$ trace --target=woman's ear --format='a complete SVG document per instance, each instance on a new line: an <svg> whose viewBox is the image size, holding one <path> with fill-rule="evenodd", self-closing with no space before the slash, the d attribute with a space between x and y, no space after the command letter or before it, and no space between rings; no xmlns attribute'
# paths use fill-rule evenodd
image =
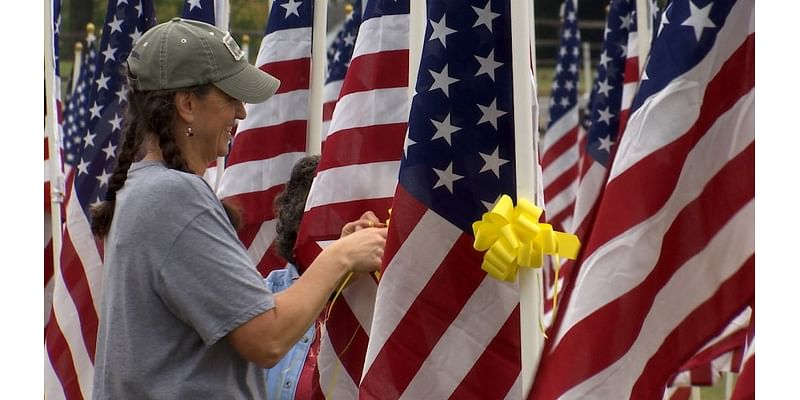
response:
<svg viewBox="0 0 800 400"><path fill-rule="evenodd" d="M175 104L177 112L179 117L188 124L192 123L194 119L194 98L190 92L186 91L180 91L175 93Z"/></svg>

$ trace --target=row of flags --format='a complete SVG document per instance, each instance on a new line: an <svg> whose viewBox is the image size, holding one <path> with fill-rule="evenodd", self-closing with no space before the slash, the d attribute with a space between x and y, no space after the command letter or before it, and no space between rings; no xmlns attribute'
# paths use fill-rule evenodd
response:
<svg viewBox="0 0 800 400"><path fill-rule="evenodd" d="M381 274L354 277L332 308L323 329L318 362L318 391L328 398L649 398L673 396L678 385L714 382L715 371L745 371L754 361L754 177L754 6L752 0L674 0L659 16L649 54L639 55L635 0L611 0L597 75L582 125L578 94L580 47L576 0L565 0L558 58L540 160L516 160L513 122L513 91L530 90L530 82L513 83L510 0L429 0L425 6L426 27L417 77L409 78L410 0L356 1L329 50L323 101L323 150L298 236L296 255L302 271L340 231L342 224L370 210L391 223ZM54 264L45 264L45 394L47 398L90 398L98 303L102 295L102 246L89 233L87 207L102 198L113 166L127 94L118 76L133 42L155 22L152 0L110 0L100 46L87 39L83 71L67 106L63 144L68 171L63 246ZM285 265L273 247L276 222L272 205L296 161L306 155L313 1L274 0L255 65L282 80L277 94L264 104L246 105L247 118L240 122L217 191L219 197L242 207L245 226L239 236L262 275ZM555 229L578 234L584 246L578 260L564 264L559 282L546 270L545 292L556 297L555 285L561 285L558 309L547 307L548 337L529 395L522 386L519 285L495 280L480 270L483 255L472 248L472 227L503 193L516 198L517 180L516 163L542 163L545 216ZM228 2L186 1L183 16L227 26Z"/></svg>

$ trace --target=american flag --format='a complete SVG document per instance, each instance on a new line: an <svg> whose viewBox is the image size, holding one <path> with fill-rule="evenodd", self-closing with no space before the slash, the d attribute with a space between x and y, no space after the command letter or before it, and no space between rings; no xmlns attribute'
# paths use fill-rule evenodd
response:
<svg viewBox="0 0 800 400"><path fill-rule="evenodd" d="M112 168L123 122L122 106L126 101L127 89L122 83L124 63L133 44L147 29L155 24L154 5L150 0L133 0L121 1L111 0L108 6L97 63L97 69L89 98L91 106L87 133L84 139L81 159L67 183L67 213L60 267L54 274L53 315L46 328L45 341L45 397L50 398L82 399L91 397L98 317L97 303L102 296L102 248L92 235L89 226L89 206L103 199Z"/></svg>
<svg viewBox="0 0 800 400"><path fill-rule="evenodd" d="M230 9L228 0L186 0L181 16L183 18L201 21L215 26L224 31L228 31L229 13ZM203 176L203 177L212 188L216 188L218 171L218 162L225 159L221 157L209 164Z"/></svg>
<svg viewBox="0 0 800 400"><path fill-rule="evenodd" d="M666 10L617 152L575 283L540 364L531 399L573 398L661 398L672 374L754 300L754 91L754 2L750 0L673 0Z"/></svg>
<svg viewBox="0 0 800 400"><path fill-rule="evenodd" d="M742 369L731 397L732 400L744 400L755 399L755 343L754 332L751 331L751 335L748 340L747 349L742 365Z"/></svg>
<svg viewBox="0 0 800 400"><path fill-rule="evenodd" d="M338 238L344 223L358 219L365 210L373 210L382 221L387 218L396 185L407 127L409 104L408 81L408 58L409 0L371 0L364 11L364 20L354 47L352 60L343 81L340 98L333 114L329 133L306 204L296 243L296 257L301 268L308 267L321 249L319 242ZM357 398L371 322L377 282L366 274L355 280L342 294L342 299L334 303L321 341L318 361L321 387L327 395L338 399Z"/></svg>
<svg viewBox="0 0 800 400"><path fill-rule="evenodd" d="M55 258L52 231L52 192L54 188L58 194L63 190L63 158L50 156L51 144L55 143L54 148L60 153L62 149L61 140L63 119L60 94L61 90L60 72L58 55L59 51L58 41L61 21L61 0L54 0L48 4L52 21L51 29L45 30L48 34L52 33L51 46L44 51L50 52L52 63L54 64L45 69L52 79L49 89L45 91L44 168L45 173L44 184L44 320L45 328L49 320L52 308L53 279L55 264ZM49 84L45 79L45 85Z"/></svg>
<svg viewBox="0 0 800 400"><path fill-rule="evenodd" d="M554 78L552 86L548 126L544 136L541 159L542 164L545 202L548 220L556 230L563 231L571 230L572 215L578 186L579 160L579 126L578 91L580 56L580 32L577 25L577 5L575 0L564 0L564 15L560 35L560 42Z"/></svg>
<svg viewBox="0 0 800 400"><path fill-rule="evenodd" d="M289 178L293 165L306 154L306 137L310 72L313 1L275 0L267 21L265 34L257 57L256 66L281 80L281 84L275 96L262 104L245 104L247 117L239 123L218 192L219 198L237 203L243 210L244 227L239 231L239 236L260 272L265 276L273 269L282 268L285 262L277 253L273 245L276 234L276 221L273 206L275 196L281 192Z"/></svg>
<svg viewBox="0 0 800 400"><path fill-rule="evenodd" d="M89 121L89 96L96 70L97 50L96 37L93 32L87 34L78 81L75 84L75 89L68 102L65 113L64 138L64 144L65 162L73 167L77 165L83 150L83 141Z"/></svg>
<svg viewBox="0 0 800 400"><path fill-rule="evenodd" d="M359 28L362 18L362 6L360 0L353 1L352 10L348 13L342 26L328 50L325 83L323 90L323 113L322 132L321 137L324 143L327 135L335 107L340 95L343 82L352 57Z"/></svg>
<svg viewBox="0 0 800 400"><path fill-rule="evenodd" d="M480 269L483 254L473 249L472 225L504 193L516 199L511 64L510 2L498 0L450 1L432 0L427 3L428 20L416 88L410 111L408 136L393 205L381 279L378 289L360 393L361 399L431 398L518 398L521 394L520 359L519 289L517 285L493 279ZM518 86L530 90L529 81Z"/></svg>

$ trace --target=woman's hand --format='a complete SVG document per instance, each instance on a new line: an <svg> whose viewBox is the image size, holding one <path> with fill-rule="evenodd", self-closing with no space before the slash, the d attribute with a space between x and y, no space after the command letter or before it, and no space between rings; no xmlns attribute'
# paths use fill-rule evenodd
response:
<svg viewBox="0 0 800 400"><path fill-rule="evenodd" d="M359 220L353 221L346 224L343 226L340 237L344 237L362 229L375 227L380 228L386 227L385 226L372 211L367 211L362 214Z"/></svg>
<svg viewBox="0 0 800 400"><path fill-rule="evenodd" d="M326 251L333 250L343 256L350 272L371 272L379 269L382 261L386 241L387 229L385 226L380 228L374 227L360 227L361 223L354 226L354 232L342 237L331 245Z"/></svg>

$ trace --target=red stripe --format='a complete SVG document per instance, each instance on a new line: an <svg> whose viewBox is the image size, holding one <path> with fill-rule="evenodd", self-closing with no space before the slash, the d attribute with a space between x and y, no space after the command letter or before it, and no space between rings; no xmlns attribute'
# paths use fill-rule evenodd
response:
<svg viewBox="0 0 800 400"><path fill-rule="evenodd" d="M71 352L59 326L56 318L51 318L46 329L45 342L48 357L55 373L63 390L67 400L72 400L83 399Z"/></svg>
<svg viewBox="0 0 800 400"><path fill-rule="evenodd" d="M51 195L51 185L49 181L45 181L44 186L44 212L47 214L51 214L52 210L52 207L51 202L52 204Z"/></svg>
<svg viewBox="0 0 800 400"><path fill-rule="evenodd" d="M306 131L307 121L298 120L276 125L248 129L237 134L228 157L226 167L230 167L239 163L269 159L290 152L304 152L306 148Z"/></svg>
<svg viewBox="0 0 800 400"><path fill-rule="evenodd" d="M47 243L45 247L44 272L44 286L46 287L54 275L54 265L53 242L52 237Z"/></svg>
<svg viewBox="0 0 800 400"><path fill-rule="evenodd" d="M350 379L358 386L365 360L365 356L369 337L354 315L352 310L344 299L341 296L334 305L326 327L328 331L331 344ZM326 388L331 382L322 382ZM344 379L344 375L340 375L340 379Z"/></svg>
<svg viewBox="0 0 800 400"><path fill-rule="evenodd" d="M520 349L520 321L519 306L517 306L507 320L468 373L461 381L449 398L454 399L503 399L513 386L521 368Z"/></svg>
<svg viewBox="0 0 800 400"><path fill-rule="evenodd" d="M690 203L678 214L664 237L659 259L652 271L644 281L624 295L605 305L583 320L574 325L543 363L535 381L543 383L534 387L535 398L549 399L557 397L573 386L597 373L626 353L636 338L658 292L685 262L704 248L708 242L729 220L732 216L754 198L754 143L734 158L707 183L699 197ZM620 208L630 207L631 201L616 204ZM605 219L609 225L617 222L617 217ZM714 278L714 268L709 268L709 280ZM592 358L583 356L594 348ZM615 326L614 330L604 329L609 326ZM609 215L620 215L618 211ZM603 349L602 353L595 349Z"/></svg>
<svg viewBox="0 0 800 400"><path fill-rule="evenodd" d="M408 71L408 49L386 51L358 56L352 60L347 72L340 94L340 98L352 93L360 92L378 89L408 87L408 74L402 71Z"/></svg>
<svg viewBox="0 0 800 400"><path fill-rule="evenodd" d="M755 400L755 354L745 362L742 372L738 378L731 400Z"/></svg>
<svg viewBox="0 0 800 400"><path fill-rule="evenodd" d="M322 117L323 121L330 121L332 118L337 102L337 100L329 102L323 103L323 111Z"/></svg>
<svg viewBox="0 0 800 400"><path fill-rule="evenodd" d="M298 268L305 270L313 261L321 250L316 241L335 240L339 238L343 227L346 223L357 220L367 210L373 211L380 221L384 221L389 217L388 210L391 206L392 198L379 198L375 199L365 199L319 206L305 212L302 219L307 223L301 223L295 248L295 256L298 262Z"/></svg>
<svg viewBox="0 0 800 400"><path fill-rule="evenodd" d="M394 124L373 125L336 131L331 133L326 140L326 152L320 161L317 172L337 167L375 162L392 161L400 160L402 156L405 137L407 127L407 123L398 123Z"/></svg>
<svg viewBox="0 0 800 400"><path fill-rule="evenodd" d="M361 389L361 398L391 399L398 398L407 387L433 348L486 276L485 272L480 269L483 255L472 248L473 236L465 234L461 234L441 264L437 269L404 315L379 352L362 382ZM415 235L426 235L423 231Z"/></svg>
<svg viewBox="0 0 800 400"><path fill-rule="evenodd" d="M44 159L45 161L49 160L49 139L50 138L46 137L44 139Z"/></svg>
<svg viewBox="0 0 800 400"><path fill-rule="evenodd" d="M635 83L639 81L639 70L638 55L626 58L624 74L624 84Z"/></svg>
<svg viewBox="0 0 800 400"><path fill-rule="evenodd" d="M628 206L615 211L615 223L598 226L593 232L587 247L587 254L591 254L601 245L657 212L670 197L681 172L681 168L665 168L665 162L677 166L683 165L689 152L706 133L718 118L736 104L739 99L751 91L754 86L754 35L750 34L747 39L725 63L706 89L698 118L688 132L672 143L652 153L609 183L598 213L607 214L606 208L614 208L620 203ZM629 202L631 188L641 193L636 202ZM651 178L658 175L658 179Z"/></svg>
<svg viewBox="0 0 800 400"><path fill-rule="evenodd" d="M61 261L61 273L64 283L67 288L78 313L79 320L85 346L91 360L94 363L96 342L98 326L98 318L88 281L85 272L84 267L73 245L71 235L68 228L63 236L63 243ZM81 238L81 240L92 240L93 245L97 243L91 238Z"/></svg>
<svg viewBox="0 0 800 400"><path fill-rule="evenodd" d="M541 164L543 169L545 169L559 157L573 147L577 146L578 138L578 125L576 125L554 143L545 149L541 157Z"/></svg>
<svg viewBox="0 0 800 400"><path fill-rule="evenodd" d="M384 274L390 263L405 240L409 236L428 209L407 192L401 185L397 185L394 197L392 201L392 211L395 216L400 216L400 218L392 217L390 221L389 226L381 270Z"/></svg>
<svg viewBox="0 0 800 400"><path fill-rule="evenodd" d="M279 255L275 246L274 240L270 245L265 253L257 264L256 266L258 270L265 279L271 271L283 268L286 266L287 262L284 258Z"/></svg>
<svg viewBox="0 0 800 400"><path fill-rule="evenodd" d="M723 355L733 351L734 349L741 348L745 345L747 332L745 328L742 328L730 334L716 343L701 351L692 357L680 370L688 370L703 365L709 365L716 359Z"/></svg>
<svg viewBox="0 0 800 400"><path fill-rule="evenodd" d="M244 225L257 225L260 227L262 222L274 219L275 215L273 206L275 197L284 189L285 184L279 184L263 191L249 192L235 195L226 198L227 201L241 210L242 214L242 220ZM250 241L242 240L248 247L252 240L252 237Z"/></svg>
<svg viewBox="0 0 800 400"><path fill-rule="evenodd" d="M280 80L280 84L276 94L280 94L303 89L309 89L310 66L311 62L310 58L303 58L291 60L267 63L259 67L262 71L269 73Z"/></svg>
<svg viewBox="0 0 800 400"><path fill-rule="evenodd" d="M712 371L711 366L707 364L695 367L690 370L690 382L692 386L714 386L714 375ZM655 394L650 388L647 393ZM659 385L665 388L666 384ZM644 373L643 376L647 376ZM638 398L642 398L639 395ZM673 360L667 360L670 361L675 361ZM636 398L632 396L631 398ZM669 365L673 365L672 363Z"/></svg>
<svg viewBox="0 0 800 400"><path fill-rule="evenodd" d="M720 329L725 327L728 322L741 312L755 294L754 281L755 273L754 269L755 255L751 255L738 270L738 271L724 282L712 297L707 300L686 317L666 338L656 353L650 358L643 371L633 388L631 399L647 399L658 393L662 393L669 377L684 360L691 357L709 338L719 333ZM713 385L710 376L703 380L706 385ZM693 374L692 379L693 383L695 378Z"/></svg>
<svg viewBox="0 0 800 400"><path fill-rule="evenodd" d="M691 388L689 387L678 387L673 393L669 400L689 400L691 396Z"/></svg>

